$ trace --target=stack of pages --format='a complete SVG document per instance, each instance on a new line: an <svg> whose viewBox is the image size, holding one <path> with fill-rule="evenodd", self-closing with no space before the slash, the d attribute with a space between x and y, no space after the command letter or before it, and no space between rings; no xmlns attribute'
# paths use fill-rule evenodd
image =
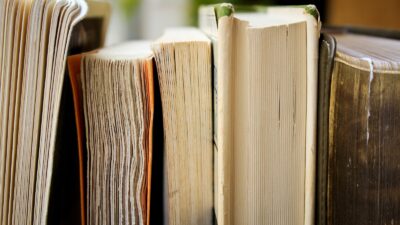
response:
<svg viewBox="0 0 400 225"><path fill-rule="evenodd" d="M255 7L256 12L235 12L230 4L222 4L212 7L204 7L200 9L200 28L213 39L215 52L214 57L214 139L215 145L214 162L215 178L214 185L216 218L219 225L244 224L285 224L312 225L314 220L314 203L316 147L316 121L318 42L320 25L318 12L313 6L299 7Z"/></svg>
<svg viewBox="0 0 400 225"><path fill-rule="evenodd" d="M60 0L26 1L5 0L0 2L0 130L0 224L45 224L49 216L53 178L54 160L59 153L61 147L57 146L57 133L62 92L64 84L65 62L69 49L91 50L87 46L90 41L85 22L79 23L82 19L97 20L96 26L89 27L98 34L98 41L90 44L91 48L98 48L103 42L109 10L109 5L102 2L86 2L82 0ZM75 42L69 42L73 33Z"/></svg>
<svg viewBox="0 0 400 225"><path fill-rule="evenodd" d="M86 136L87 161L86 175L87 191L87 224L101 224L109 222L113 224L148 224L149 214L152 148L152 130L154 102L153 67L152 54L150 50L150 44L146 42L132 42L104 49L94 53L74 56L69 58L70 74L74 93L77 122L85 124L77 124L79 129L86 127L85 131L79 130L78 134ZM82 152L83 142L79 144ZM82 111L83 106L83 115L78 112Z"/></svg>
<svg viewBox="0 0 400 225"><path fill-rule="evenodd" d="M199 28L170 28L156 41L130 41L102 49L109 16L109 4L98 0L1 0L0 5L0 224L93 224L248 225L364 225L400 223L399 177L400 87L400 50L399 33L349 29L332 29L320 36L319 14L315 6L261 7L235 8L229 3L201 7L199 11Z"/></svg>

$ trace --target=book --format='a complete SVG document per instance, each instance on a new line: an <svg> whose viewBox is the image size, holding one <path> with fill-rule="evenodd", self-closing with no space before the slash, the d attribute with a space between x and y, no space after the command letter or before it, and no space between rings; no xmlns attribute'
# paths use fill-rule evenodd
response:
<svg viewBox="0 0 400 225"><path fill-rule="evenodd" d="M317 147L317 176L316 191L316 223L322 225L326 225L327 213L327 167L328 162L327 158L329 142L329 109L330 101L331 79L333 64L333 59L335 55L336 47L336 41L332 36L322 32L320 39L319 54L318 81L318 117L317 128L318 132L317 137L318 142Z"/></svg>
<svg viewBox="0 0 400 225"><path fill-rule="evenodd" d="M153 58L149 42L130 42L80 55L71 56L69 60L70 76L73 88L76 120L78 129L79 149L82 155L86 150L87 160L86 168L81 169L87 173L80 175L86 178L87 187L86 191L82 190L86 194L87 224L111 223L138 224L149 224L150 219L149 215L150 203L154 109ZM87 143L82 143L85 138Z"/></svg>
<svg viewBox="0 0 400 225"><path fill-rule="evenodd" d="M219 225L244 224L313 224L314 218L317 109L317 75L318 43L320 24L318 12L314 6L288 7L251 7L256 12L236 12L231 4L221 4L200 8L200 28L212 38L214 46L214 120L215 178L214 185L216 218Z"/></svg>
<svg viewBox="0 0 400 225"><path fill-rule="evenodd" d="M400 32L348 28L330 29L320 36L321 24L318 11L313 5L280 7L250 6L242 8L227 4L204 6L199 9L200 28L170 28L156 41L132 41L103 48L109 16L109 4L103 1L65 0L20 1L0 0L0 224L186 224L222 225L253 224L290 225L395 224L399 223L398 172L399 92Z"/></svg>
<svg viewBox="0 0 400 225"><path fill-rule="evenodd" d="M154 156L164 156L165 190L157 189L165 192L165 224L212 224L212 196L212 126L211 69L211 44L209 39L196 28L177 28L166 31L165 35L153 43L151 52L149 42L128 42L95 51L68 57L68 62L74 99L78 143L80 155L87 155L87 165L81 162L81 177L86 178L86 190L80 190L87 199L87 203L82 202L82 207L87 209L87 224L97 224L108 220L113 223L146 224L163 222L156 218L160 214L150 214L152 180L159 180L152 178L153 143L156 146ZM155 104L154 87L159 88L161 99L162 109ZM163 122L154 117L155 113L162 116ZM153 126L163 130L153 132ZM152 124L154 120L162 124ZM156 204L160 204L161 199L157 199ZM154 84L155 79L159 85ZM158 113L153 110L158 108ZM152 139L157 136L158 140Z"/></svg>
<svg viewBox="0 0 400 225"><path fill-rule="evenodd" d="M191 28L168 29L163 36L155 41L152 47L154 53L159 81L161 97L164 132L165 176L166 181L165 194L166 208L165 206L166 223L171 225L188 224L209 225L213 224L213 174L212 167L213 157L212 128L212 89L211 42L207 36L197 29Z"/></svg>
<svg viewBox="0 0 400 225"><path fill-rule="evenodd" d="M97 22L91 24L90 30L97 32L99 41L91 43L91 47L98 48L103 42L109 14L109 4L99 1L48 1L7 1L1 1L0 8L0 43L0 60L1 64L0 75L0 218L0 224L47 224L50 219L58 216L58 220L73 221L79 221L79 216L72 216L75 212L71 208L65 211L53 212L52 195L56 191L53 184L57 178L52 176L58 167L55 160L60 154L60 148L55 146L59 143L57 131L59 126L59 119L64 80L66 54L74 47L78 49L92 40L94 36L86 36L85 23L96 20ZM74 27L81 27L80 32L75 32ZM74 41L70 41L71 35L75 36Z"/></svg>
<svg viewBox="0 0 400 225"><path fill-rule="evenodd" d="M391 33L353 29L349 29L345 32L338 30L327 30L322 41L329 44L329 57L324 57L321 53L321 63L329 65L321 74L327 81L319 89L325 93L325 113L322 119L325 125L320 134L324 139L324 145L319 150L319 164L325 165L319 169L318 182L323 194L319 198L320 203L318 221L323 224L396 224L400 221L397 192L399 185L397 177L399 173L397 160L398 154L398 121L397 117L400 108L397 103L399 96L399 84L398 79L400 58L398 53L400 44L398 40L384 37L398 37L398 33Z"/></svg>

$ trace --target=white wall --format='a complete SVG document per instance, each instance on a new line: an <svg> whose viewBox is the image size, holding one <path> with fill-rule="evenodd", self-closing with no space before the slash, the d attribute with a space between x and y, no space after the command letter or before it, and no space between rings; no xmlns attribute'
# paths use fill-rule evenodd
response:
<svg viewBox="0 0 400 225"><path fill-rule="evenodd" d="M110 0L113 8L107 38L106 45L112 45L126 40L137 39L155 39L160 36L167 27L187 25L189 16L188 12L190 4L190 0L142 0L136 11L132 12L132 16L128 17L123 13L121 7L118 3L118 0Z"/></svg>
<svg viewBox="0 0 400 225"><path fill-rule="evenodd" d="M173 26L180 26L187 25L189 21L188 16L189 5L190 1L186 0L143 0L141 5L140 16L141 20L140 27L141 38L152 39L159 37L163 32L165 28Z"/></svg>

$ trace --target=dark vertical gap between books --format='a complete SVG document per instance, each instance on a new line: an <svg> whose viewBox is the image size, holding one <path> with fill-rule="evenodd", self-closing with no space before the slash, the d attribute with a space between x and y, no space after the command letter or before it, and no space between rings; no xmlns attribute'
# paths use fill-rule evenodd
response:
<svg viewBox="0 0 400 225"><path fill-rule="evenodd" d="M153 133L153 148L151 188L150 207L151 216L150 219L150 225L156 225L163 224L164 219L164 215L163 211L164 203L163 189L164 177L163 171L164 165L164 134L163 129L162 108L160 90L158 78L156 70L155 63L153 68L154 74L154 110Z"/></svg>
<svg viewBox="0 0 400 225"><path fill-rule="evenodd" d="M80 224L81 220L80 207L80 195L79 172L79 161L76 120L75 116L72 89L68 74L67 68L64 77L57 130L56 142L54 156L54 163L49 202L48 216L47 221L48 225L57 224ZM93 18L88 18L78 23L74 28L71 35L68 51L68 55L72 55L90 51L97 49L101 44L100 40L101 34L101 28L104 20L98 16ZM86 169L86 151L83 151L84 155L84 166Z"/></svg>
<svg viewBox="0 0 400 225"><path fill-rule="evenodd" d="M74 111L74 107L72 97L72 88L68 76L65 76L61 101L57 135L64 138L56 138L56 150L54 153L54 166L52 180L52 187L50 195L48 214L48 224L80 224L80 199L79 178L79 164L77 138Z"/></svg>

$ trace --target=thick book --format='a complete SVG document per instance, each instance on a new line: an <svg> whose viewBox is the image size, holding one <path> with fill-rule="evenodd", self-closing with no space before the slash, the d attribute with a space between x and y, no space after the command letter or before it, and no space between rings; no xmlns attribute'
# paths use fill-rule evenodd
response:
<svg viewBox="0 0 400 225"><path fill-rule="evenodd" d="M399 141L398 137L399 127L398 116L400 112L399 100L400 48L399 33L373 30L348 28L344 29L327 29L321 40L319 94L319 109L318 190L317 222L322 225L345 224L399 224L400 201L398 197L399 182L398 151Z"/></svg>
<svg viewBox="0 0 400 225"><path fill-rule="evenodd" d="M336 41L332 36L322 32L320 39L319 54L318 81L318 122L317 128L318 132L317 137L317 171L316 194L316 224L322 225L326 225L327 211L327 164L328 150L329 142L328 144L329 120L330 90L331 90L331 78L333 66L333 59L335 55L336 47Z"/></svg>
<svg viewBox="0 0 400 225"><path fill-rule="evenodd" d="M228 4L200 7L200 27L213 39L214 57L214 156L215 178L214 185L216 218L219 225L243 224L293 224L312 225L314 220L316 164L317 84L318 43L320 24L318 10L313 6L281 7L251 7L254 12L236 12L233 6Z"/></svg>
<svg viewBox="0 0 400 225"><path fill-rule="evenodd" d="M153 43L153 48L159 81L161 97L164 131L165 178L166 182L165 193L165 223L171 225L183 225L188 224L213 225L213 173L212 169L213 155L212 128L212 61L211 40L199 30L194 28L178 28L167 30L164 35Z"/></svg>
<svg viewBox="0 0 400 225"><path fill-rule="evenodd" d="M5 0L0 3L0 110L0 224L30 224L79 223L80 219L79 210L79 205L66 206L74 201L58 196L64 201L54 204L54 193L60 192L60 185L56 184L60 177L52 175L60 173L59 156L64 154L68 147L59 146L61 138L68 146L68 137L59 136L59 128L63 121L62 98L64 92L65 63L68 52L77 51L89 45L93 48L99 47L104 41L104 37L109 15L109 4L101 1L62 0L58 1L19 1ZM79 200L79 194L71 199ZM67 168L74 170L70 164ZM94 37L97 41L92 43Z"/></svg>
<svg viewBox="0 0 400 225"><path fill-rule="evenodd" d="M81 163L80 181L87 186L80 192L87 200L86 204L82 203L81 207L86 208L86 224L118 223L129 224L149 224L150 195L152 160L154 104L153 58L149 42L129 42L96 51L69 57L68 62L74 99L79 155L86 155L87 163Z"/></svg>
<svg viewBox="0 0 400 225"><path fill-rule="evenodd" d="M87 199L82 201L81 207L86 209L86 224L112 223L137 224L200 224L209 225L213 224L212 177L212 138L211 43L207 36L196 28L175 28L168 31L150 46L150 42L133 41L69 57L68 62L74 100L75 118L80 159L81 195ZM164 222L160 218L160 210L152 205L164 208ZM153 165L153 155L159 165ZM158 176L152 177L153 167ZM152 185L153 179L158 186ZM155 93L160 96L155 100ZM162 115L162 121L157 117Z"/></svg>

